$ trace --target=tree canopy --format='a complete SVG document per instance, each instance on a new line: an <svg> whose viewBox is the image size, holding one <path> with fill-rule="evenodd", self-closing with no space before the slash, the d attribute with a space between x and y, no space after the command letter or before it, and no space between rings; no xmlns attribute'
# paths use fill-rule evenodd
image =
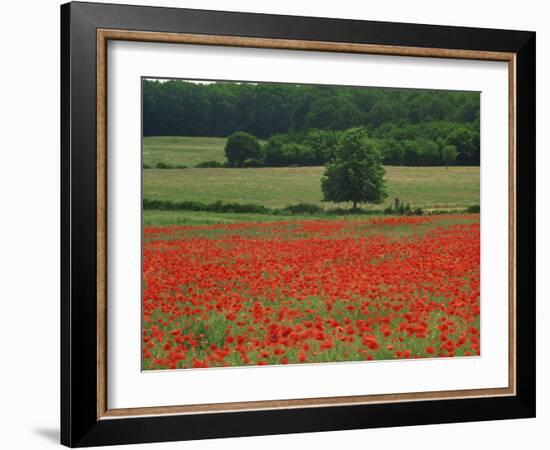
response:
<svg viewBox="0 0 550 450"><path fill-rule="evenodd" d="M387 197L384 177L385 171L382 165L382 159L380 153L368 138L366 130L360 127L350 129L343 133L338 142L334 159L327 163L324 175L321 181L321 185L325 201L342 202L352 202L354 210L359 202L381 203Z"/></svg>
<svg viewBox="0 0 550 450"><path fill-rule="evenodd" d="M458 152L455 146L453 145L446 145L442 150L441 152L443 161L446 163L448 169L448 167L449 163L455 162L458 156Z"/></svg>
<svg viewBox="0 0 550 450"><path fill-rule="evenodd" d="M260 144L256 137L248 133L240 131L242 132L235 132L228 137L225 148L225 153L229 167L243 167L247 161L254 160L260 160L263 158L261 145Z"/></svg>
<svg viewBox="0 0 550 450"><path fill-rule="evenodd" d="M334 141L344 130L355 127L364 127L381 154L386 165L437 165L446 164L441 151L449 144L457 149L456 165L479 165L480 144L480 93L455 91L267 83L219 82L204 84L178 80L143 80L143 136L200 136L225 137L239 131L267 140L265 165L320 165L329 160L334 149Z"/></svg>

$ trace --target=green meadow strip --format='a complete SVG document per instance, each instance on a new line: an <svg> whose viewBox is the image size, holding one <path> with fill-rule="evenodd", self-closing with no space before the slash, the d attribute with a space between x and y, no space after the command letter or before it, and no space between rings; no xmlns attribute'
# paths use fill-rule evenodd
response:
<svg viewBox="0 0 550 450"><path fill-rule="evenodd" d="M186 201L176 202L168 200L157 200L143 199L143 210L172 211L196 211L220 213L235 213L281 215L312 215L316 216L357 214L364 215L423 215L448 214L455 213L459 214L468 213L479 213L479 205L475 205L464 209L447 209L425 211L420 208L413 209L409 208L387 208L383 209L341 208L324 209L318 205L305 203L290 205L283 208L274 208L252 203L233 203L218 201L211 203L206 203L195 201Z"/></svg>

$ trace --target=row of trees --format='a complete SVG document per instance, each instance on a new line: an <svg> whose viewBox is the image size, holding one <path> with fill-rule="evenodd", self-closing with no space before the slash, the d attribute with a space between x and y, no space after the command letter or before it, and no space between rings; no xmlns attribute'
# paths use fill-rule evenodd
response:
<svg viewBox="0 0 550 450"><path fill-rule="evenodd" d="M385 164L394 165L421 165L426 166L437 165L449 161L443 156L448 151L448 147L454 147L457 153L456 163L463 165L480 165L480 141L479 122L468 124L441 121L399 126L392 124L386 124L373 131L372 138L377 142L384 157Z"/></svg>
<svg viewBox="0 0 550 450"><path fill-rule="evenodd" d="M422 134L417 125L411 125L400 129L392 127L387 130L384 138L376 137L368 137L369 144L377 150L384 164L391 165L426 166L448 165L452 163L471 164L479 164L479 139L474 131L465 126L446 123L433 123L431 127L427 127L431 133L429 138ZM305 134L290 133L273 135L263 146L255 136L243 131L235 132L228 138L225 149L227 164L231 167L254 167L317 166L326 164L336 158L346 131L318 130L314 129Z"/></svg>
<svg viewBox="0 0 550 450"><path fill-rule="evenodd" d="M337 203L350 202L355 210L360 203L370 203L381 204L387 197L387 189L382 154L376 140L369 137L367 131L362 127L355 127L337 134L333 132L317 132L310 138L320 143L329 141L332 146L330 154L330 158L326 161L324 174L320 181L323 195L323 200ZM226 144L225 150L229 165L238 167L252 160L260 160L265 154L258 140L250 134L245 132L236 132L229 137ZM455 159L457 155L456 148L452 145L447 145L442 152L447 163Z"/></svg>
<svg viewBox="0 0 550 450"><path fill-rule="evenodd" d="M259 84L220 82L204 84L173 80L166 81L143 80L143 132L145 136L228 136L237 131L245 131L264 140L275 134L306 133L311 129L334 130L343 130L355 127L365 127L374 138L381 128L395 127L399 129L411 125L437 122L460 124L475 131L479 129L479 93L468 92L310 85L263 83Z"/></svg>

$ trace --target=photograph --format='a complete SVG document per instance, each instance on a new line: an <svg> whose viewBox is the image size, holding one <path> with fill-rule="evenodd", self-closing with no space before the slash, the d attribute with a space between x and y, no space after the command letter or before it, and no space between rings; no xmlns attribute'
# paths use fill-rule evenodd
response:
<svg viewBox="0 0 550 450"><path fill-rule="evenodd" d="M143 371L319 363L367 363L371 361L480 356L480 92L377 87L141 77L142 165L142 230L141 365Z"/></svg>
<svg viewBox="0 0 550 450"><path fill-rule="evenodd" d="M467 7L446 13L427 7L416 18L386 4L387 14L379 14L370 7L345 16L339 8L328 11L288 8L196 9L204 5L151 6L74 2L61 5L55 48L61 64L39 87L56 85L48 80L59 76L60 126L50 127L60 139L59 277L59 298L60 356L56 370L48 371L60 392L59 441L68 447L164 443L234 438L306 440L340 431L329 447L346 446L346 429L382 444L409 445L428 426L448 441L449 425L485 421L475 434L458 432L457 449L499 439L511 448L522 444L514 436L530 435L528 419L537 416L536 348L536 122L537 24L516 8L507 22L492 10L472 16ZM31 200L20 204L53 210L49 196L27 182ZM19 70L28 88L36 69ZM26 234L49 244L52 232ZM56 114L43 114L31 124L40 127ZM55 180L54 171L39 163L40 171ZM506 420L505 425L486 431L496 420ZM20 55L47 55L31 48ZM16 337L22 323L11 320ZM25 225L15 213L15 225Z"/></svg>

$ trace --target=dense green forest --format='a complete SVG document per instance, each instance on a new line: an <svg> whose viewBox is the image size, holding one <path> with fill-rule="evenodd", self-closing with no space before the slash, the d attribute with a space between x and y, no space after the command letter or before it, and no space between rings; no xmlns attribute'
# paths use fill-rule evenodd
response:
<svg viewBox="0 0 550 450"><path fill-rule="evenodd" d="M224 82L203 84L174 80L167 81L143 80L143 136L197 136L226 137L239 130L268 141L262 150L262 158L250 163L271 166L304 165L322 165L331 158L331 151L341 131L355 127L364 127L383 156L385 165L443 165L449 162L462 165L479 165L479 123L480 101L479 93L446 91L264 83L260 84ZM456 160L446 161L444 156L450 150L456 152Z"/></svg>

